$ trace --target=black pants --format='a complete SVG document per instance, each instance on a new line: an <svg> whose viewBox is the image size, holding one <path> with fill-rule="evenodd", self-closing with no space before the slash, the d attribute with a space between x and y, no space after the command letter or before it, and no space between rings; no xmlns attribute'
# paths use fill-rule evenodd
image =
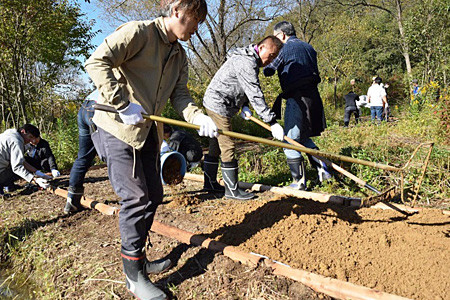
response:
<svg viewBox="0 0 450 300"><path fill-rule="evenodd" d="M359 120L359 112L357 108L358 107L350 106L345 108L344 122L344 126L347 127L349 124L350 119L352 114L356 115L355 116L355 120L357 124Z"/></svg>
<svg viewBox="0 0 450 300"><path fill-rule="evenodd" d="M12 185L16 180L20 179L20 177L14 173L10 165L7 168L0 172L0 188L1 188Z"/></svg>
<svg viewBox="0 0 450 300"><path fill-rule="evenodd" d="M121 234L122 244L122 248L127 251L134 252L140 251L144 248L147 235L151 227L157 207L162 202L163 194L163 190L160 175L160 166L158 140L155 124L153 125L145 143L142 149L137 150L117 138L111 134L99 128L92 135L92 139L99 156L107 162L109 178L116 193L121 199L121 207L119 215L119 227Z"/></svg>

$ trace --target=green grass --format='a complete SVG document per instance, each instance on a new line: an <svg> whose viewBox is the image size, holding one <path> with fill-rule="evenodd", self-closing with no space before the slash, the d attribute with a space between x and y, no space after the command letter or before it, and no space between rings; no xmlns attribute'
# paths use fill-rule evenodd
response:
<svg viewBox="0 0 450 300"><path fill-rule="evenodd" d="M333 111L327 113L329 126L321 136L313 139L321 150L330 153L339 154L374 162L400 167L404 166L420 143L435 142L420 193L420 202L425 205L436 205L449 208L450 186L450 154L450 146L446 143L446 137L441 129L439 116L436 112L437 106L424 106L420 112L420 117L406 108L396 111L397 122L384 122L377 126L368 121L349 128L342 127L341 120L344 111ZM278 186L286 185L291 179L289 170L282 150L267 146L259 146L259 150L240 154L240 170L239 179L243 181L260 183ZM398 185L401 178L399 172L391 172L366 166L335 161L336 163L381 191L389 187ZM336 194L361 197L374 194L361 188L346 177L340 176L321 187L312 185L317 173L308 165L307 169L308 183L313 189ZM427 154L427 148L421 148L404 174L407 187L416 184L421 174L421 169ZM255 135L259 133L246 130L248 134Z"/></svg>

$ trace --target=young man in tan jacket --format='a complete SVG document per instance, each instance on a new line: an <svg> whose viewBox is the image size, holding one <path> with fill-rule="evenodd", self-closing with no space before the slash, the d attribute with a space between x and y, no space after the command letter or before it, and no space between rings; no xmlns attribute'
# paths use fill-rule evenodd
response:
<svg viewBox="0 0 450 300"><path fill-rule="evenodd" d="M157 207L162 202L163 192L160 176L159 149L163 134L163 125L142 118L142 113L160 116L169 98L173 106L187 121L200 126L199 134L211 137L218 136L216 124L194 104L187 88L188 74L188 64L185 51L178 40L187 41L196 31L199 23L205 20L207 12L206 0L166 0L161 2L162 16L152 21L136 21L127 23L121 26L103 42L86 62L85 67L100 93L98 103L111 105L118 110L119 114L96 111L93 120L98 130L91 135L97 152L107 162L110 181L117 195L121 197L119 223L122 241L121 251L127 287L137 298L144 300L167 299L166 295L149 281L147 273L156 273L166 270L171 264L170 260L147 261L144 249L147 236L152 224Z"/></svg>

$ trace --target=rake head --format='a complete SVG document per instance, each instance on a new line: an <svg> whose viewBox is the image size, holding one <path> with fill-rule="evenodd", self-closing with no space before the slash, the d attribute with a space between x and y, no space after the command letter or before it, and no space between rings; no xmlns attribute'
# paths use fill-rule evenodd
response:
<svg viewBox="0 0 450 300"><path fill-rule="evenodd" d="M392 200L401 198L400 197L400 190L398 187L394 186L387 189L379 194L372 196L367 197L363 199L362 198L361 207L369 207L374 205L378 203L379 202L389 202Z"/></svg>

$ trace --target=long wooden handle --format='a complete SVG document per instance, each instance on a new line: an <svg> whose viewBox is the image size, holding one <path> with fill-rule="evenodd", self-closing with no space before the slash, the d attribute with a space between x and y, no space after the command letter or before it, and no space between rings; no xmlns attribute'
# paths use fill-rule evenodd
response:
<svg viewBox="0 0 450 300"><path fill-rule="evenodd" d="M312 155L319 159L323 161L328 165L332 165L332 168L351 179L363 187L365 187L373 191L378 194L382 193L381 192L363 180L346 170L332 162L318 155ZM271 129L270 125L267 124L256 118L250 115L249 119L251 120L262 127L270 131ZM284 139L291 144L295 145L304 149L307 149L303 145L293 139L288 137L289 136L284 136Z"/></svg>
<svg viewBox="0 0 450 300"><path fill-rule="evenodd" d="M359 164L390 171L400 172L403 169L387 165L363 160L341 155L324 152L312 149L284 143L254 136L218 129L219 133L227 136L240 139L264 144L282 148L286 148L325 158ZM199 130L200 126L185 122L153 115L147 115L143 114L143 118L150 120L164 123L176 126L179 126L192 129ZM113 113L119 113L112 107L107 105L98 104L94 105L94 109Z"/></svg>

